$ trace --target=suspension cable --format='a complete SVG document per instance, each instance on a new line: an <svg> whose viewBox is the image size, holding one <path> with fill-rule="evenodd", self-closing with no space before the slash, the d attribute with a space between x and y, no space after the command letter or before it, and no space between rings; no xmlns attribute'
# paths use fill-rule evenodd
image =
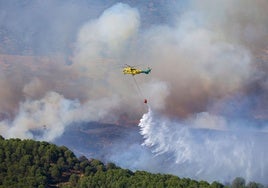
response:
<svg viewBox="0 0 268 188"><path fill-rule="evenodd" d="M135 78L135 76L132 76L134 80L136 86L138 90L138 92L141 98L145 98L144 97L140 88Z"/></svg>

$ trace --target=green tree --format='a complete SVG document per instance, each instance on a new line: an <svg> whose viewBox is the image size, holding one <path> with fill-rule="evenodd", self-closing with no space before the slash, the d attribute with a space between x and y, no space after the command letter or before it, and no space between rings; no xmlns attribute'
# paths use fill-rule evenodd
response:
<svg viewBox="0 0 268 188"><path fill-rule="evenodd" d="M2 139L2 141L6 139L1 135L0 136L0 142Z"/></svg>
<svg viewBox="0 0 268 188"><path fill-rule="evenodd" d="M247 184L247 188L264 188L264 185L263 185L259 183L254 182L250 182Z"/></svg>
<svg viewBox="0 0 268 188"><path fill-rule="evenodd" d="M224 185L216 181L212 182L212 183L210 187L213 188L223 188L224 186Z"/></svg>
<svg viewBox="0 0 268 188"><path fill-rule="evenodd" d="M85 169L84 172L86 176L88 176L96 172L96 169L93 167L89 165L84 168Z"/></svg>
<svg viewBox="0 0 268 188"><path fill-rule="evenodd" d="M56 181L58 181L60 178L61 173L59 167L57 165L53 165L50 169L51 177Z"/></svg>
<svg viewBox="0 0 268 188"><path fill-rule="evenodd" d="M78 186L77 185L79 179L79 176L76 174L72 174L69 179L69 181L72 187Z"/></svg>
<svg viewBox="0 0 268 188"><path fill-rule="evenodd" d="M235 178L232 182L232 186L231 184L232 188L244 188L245 186L245 179L241 177L239 177Z"/></svg>
<svg viewBox="0 0 268 188"><path fill-rule="evenodd" d="M109 162L108 164L107 162L106 169L108 170L115 169L119 168L113 163Z"/></svg>

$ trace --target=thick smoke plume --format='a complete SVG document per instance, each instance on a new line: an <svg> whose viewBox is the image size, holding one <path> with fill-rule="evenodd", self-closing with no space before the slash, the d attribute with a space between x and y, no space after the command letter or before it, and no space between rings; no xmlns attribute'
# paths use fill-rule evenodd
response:
<svg viewBox="0 0 268 188"><path fill-rule="evenodd" d="M128 42L138 29L139 25L139 14L137 10L125 4L118 4L103 12L101 16L88 22L83 25L78 33L77 41L74 44L75 49L71 58L73 62L71 65L65 64L65 57L61 56L45 57L19 56L1 55L1 65L3 65L1 82L4 89L0 92L1 98L1 111L2 117L1 126L1 134L7 137L34 138L33 132L38 130L44 133L37 139L53 140L62 134L66 126L76 122L107 121L116 122L121 112L116 113L119 109L119 103L125 102L135 95L129 95L127 89L128 80L122 79L121 71L118 63L110 65L110 58L113 62L124 52ZM114 109L115 115L108 112Z"/></svg>
<svg viewBox="0 0 268 188"><path fill-rule="evenodd" d="M256 180L266 183L267 169L267 150L265 150L267 125L268 62L268 4L266 0L253 1L245 0L230 1L232 0L202 1L192 0L163 3L123 1L124 3L97 1L33 1L21 1L1 2L0 25L0 88L0 134L8 138L12 137L29 138L51 141L61 136L69 125L92 121L116 123L120 120L120 116L127 114L130 120L138 121L147 109L143 103L143 98L147 98L151 108L143 117L140 124L142 137L144 135L144 146L140 146L134 138L126 136L116 147L106 153L105 159L110 159L133 169L145 169L157 172L169 172L184 176L189 176L197 178L226 180L235 176L242 176L250 180ZM135 77L142 93L139 92L132 77L128 75L123 75L121 69L125 64L136 65L140 68L152 67L152 72L148 75L139 75ZM135 142L131 147L120 147L127 140ZM132 155L132 160L123 160ZM134 164L135 156L139 159ZM161 165L164 160L166 166Z"/></svg>

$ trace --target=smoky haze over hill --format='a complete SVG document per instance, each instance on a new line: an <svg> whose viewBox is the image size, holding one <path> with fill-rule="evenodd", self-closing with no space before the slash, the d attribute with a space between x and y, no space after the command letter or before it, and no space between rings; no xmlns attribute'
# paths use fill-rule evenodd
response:
<svg viewBox="0 0 268 188"><path fill-rule="evenodd" d="M115 124L123 126L125 131L118 131L119 137L111 146L95 152L97 156L117 162L120 166L135 169L144 169L159 172L166 172L203 179L224 181L239 176L245 177L247 181L254 180L267 183L268 168L266 143L267 121L267 96L268 24L267 1L222 0L214 1L154 1L92 1L17 1L0 2L0 69L0 132L5 138L16 137L52 141L68 139L66 132L72 127L86 125L94 122L110 125ZM144 96L139 95L132 77L121 73L121 67L126 64L137 65L142 68L152 67L152 72L148 75L139 75L135 77ZM114 141L113 133L118 132L111 129L105 129L100 125L101 131L86 133L90 137L95 136L104 142L99 145L109 145L110 140ZM143 97L148 98L149 106L143 104ZM105 140L101 135L105 133Z"/></svg>

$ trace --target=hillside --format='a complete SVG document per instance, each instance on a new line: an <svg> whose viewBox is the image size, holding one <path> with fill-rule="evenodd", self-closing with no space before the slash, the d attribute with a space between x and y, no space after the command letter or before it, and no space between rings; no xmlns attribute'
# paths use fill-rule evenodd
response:
<svg viewBox="0 0 268 188"><path fill-rule="evenodd" d="M127 169L123 169L112 163L103 164L101 161L94 159L87 159L86 157L82 156L78 158L69 149L64 146L58 146L45 142L31 140L7 139L0 137L0 169L1 173L0 178L0 187L85 187L224 187L224 185L216 181L210 184L205 181L198 181L187 178L180 178L172 175L162 174L154 174L143 171L139 171L133 172ZM243 178L236 178L232 183L232 187L245 187L245 182ZM263 186L254 182L249 182L247 187L263 187Z"/></svg>

